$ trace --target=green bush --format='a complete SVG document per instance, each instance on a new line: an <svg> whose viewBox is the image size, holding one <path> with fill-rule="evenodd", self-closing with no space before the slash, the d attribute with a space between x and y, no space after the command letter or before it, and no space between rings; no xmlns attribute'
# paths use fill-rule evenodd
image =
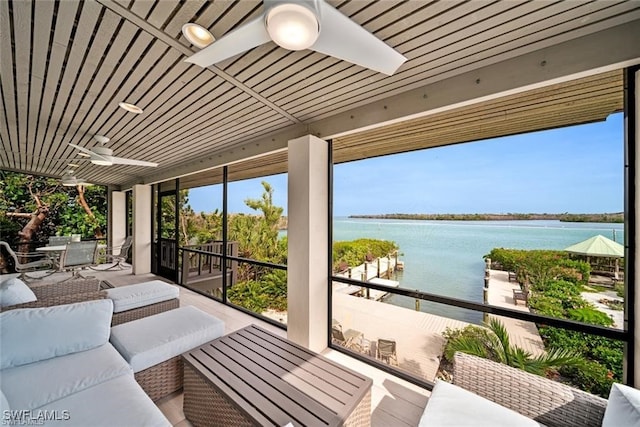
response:
<svg viewBox="0 0 640 427"><path fill-rule="evenodd" d="M590 274L590 267L588 263L570 259L568 252L555 250L527 250L495 248L484 258L490 258L492 262L501 265L504 270L517 272L518 280L522 283L529 283L541 291L553 280L561 280L573 283L577 285L587 285Z"/></svg>
<svg viewBox="0 0 640 427"><path fill-rule="evenodd" d="M572 384L584 390L592 392L606 398L612 381L622 382L623 354L623 343L619 341L584 333L552 327L540 327L539 330L546 347L556 347L561 346L566 349L581 353L589 362L584 374L579 373L577 369L564 369L560 371ZM595 386L589 386L587 382L594 382Z"/></svg>
<svg viewBox="0 0 640 427"><path fill-rule="evenodd" d="M529 307L537 313L547 315L547 316L560 318L563 317L564 313L563 303L561 299L554 297L548 296L543 294L539 295L533 294L529 299Z"/></svg>
<svg viewBox="0 0 640 427"><path fill-rule="evenodd" d="M391 241L372 239L358 239L353 241L344 241L334 242L333 247L333 270L337 272L342 264L350 267L354 267L364 263L367 257L376 258L384 257L399 249L395 242Z"/></svg>
<svg viewBox="0 0 640 427"><path fill-rule="evenodd" d="M458 350L457 343L464 340L486 342L489 338L489 333L487 328L485 328L473 325L469 325L461 329L451 329L448 326L442 334L445 339L445 345L443 351L444 358L451 363L453 363L453 359L454 353ZM495 357L487 357L492 360L495 360Z"/></svg>
<svg viewBox="0 0 640 427"><path fill-rule="evenodd" d="M484 358L529 372L538 375L546 375L556 372L559 367L566 366L580 366L584 365L584 359L579 352L559 347L550 349L544 354L535 356L521 347L511 344L508 333L503 323L495 318L490 318L485 328L472 325L456 330L446 329L443 335L446 340L443 353L445 360L452 362L455 352L462 352Z"/></svg>
<svg viewBox="0 0 640 427"><path fill-rule="evenodd" d="M269 309L280 311L287 311L287 273L283 270L271 270L266 272L257 280L247 280L236 284L227 290L228 299L232 303L243 307L254 312L261 313Z"/></svg>
<svg viewBox="0 0 640 427"><path fill-rule="evenodd" d="M497 248L487 255L494 261L500 263L504 269L516 272L520 282L529 284L531 292L529 303L531 309L542 315L573 320L603 326L610 326L614 323L608 315L598 310L581 296L582 287L588 284L591 268L588 263L570 259L566 252L540 250L528 251ZM587 361L584 366L562 367L560 373L575 386L607 398L612 381L622 381L623 351L623 342L597 336L553 327L540 326L539 331L547 349L560 348L581 354Z"/></svg>
<svg viewBox="0 0 640 427"><path fill-rule="evenodd" d="M624 290L625 292L624 283L622 282L616 282L614 285L614 289L617 295L618 296L624 298L625 296Z"/></svg>
<svg viewBox="0 0 640 427"><path fill-rule="evenodd" d="M568 366L560 368L560 374L570 379L572 384L587 392L607 398L609 394L612 385L614 381L612 373L604 366L598 362L589 360L583 366L577 367Z"/></svg>
<svg viewBox="0 0 640 427"><path fill-rule="evenodd" d="M606 314L600 311L590 307L582 307L584 308L571 309L567 310L567 314L569 319L574 320L585 323L600 325L605 326L610 326L614 323L612 319Z"/></svg>

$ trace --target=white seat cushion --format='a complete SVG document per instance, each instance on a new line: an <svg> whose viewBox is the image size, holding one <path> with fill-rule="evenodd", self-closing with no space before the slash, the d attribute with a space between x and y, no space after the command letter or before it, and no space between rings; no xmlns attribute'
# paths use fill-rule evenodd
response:
<svg viewBox="0 0 640 427"><path fill-rule="evenodd" d="M108 298L112 300L114 304L114 314L144 306L174 299L179 297L179 288L159 280L154 280L137 284L107 289Z"/></svg>
<svg viewBox="0 0 640 427"><path fill-rule="evenodd" d="M614 383L611 389L602 424L602 427L640 426L640 390L622 384Z"/></svg>
<svg viewBox="0 0 640 427"><path fill-rule="evenodd" d="M172 425L135 381L132 375L125 375L94 386L72 395L36 409L35 411L47 410L49 414L54 414L58 416L58 420L45 421L44 425L49 426L54 425L62 427L83 427L90 426L95 427L134 426L157 427L168 427Z"/></svg>
<svg viewBox="0 0 640 427"><path fill-rule="evenodd" d="M460 427L497 427L501 426L510 427L539 427L540 424L518 413L479 396L462 388L446 382L437 380L419 424L420 427L437 427L441 426Z"/></svg>
<svg viewBox="0 0 640 427"><path fill-rule="evenodd" d="M219 319L192 306L186 306L112 327L111 342L130 365L136 373L181 354L191 349L224 335L224 322Z"/></svg>
<svg viewBox="0 0 640 427"><path fill-rule="evenodd" d="M41 308L16 309L0 313L0 369L4 369L94 348L108 343L113 307L111 300L106 299Z"/></svg>
<svg viewBox="0 0 640 427"><path fill-rule="evenodd" d="M30 410L81 391L95 385L122 375L133 375L131 368L110 343L90 350L7 369L1 371L3 389L6 393L7 400L12 408L17 409Z"/></svg>

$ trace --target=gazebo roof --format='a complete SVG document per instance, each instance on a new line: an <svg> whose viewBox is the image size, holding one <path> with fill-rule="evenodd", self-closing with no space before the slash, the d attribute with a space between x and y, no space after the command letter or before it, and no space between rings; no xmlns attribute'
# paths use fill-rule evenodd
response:
<svg viewBox="0 0 640 427"><path fill-rule="evenodd" d="M597 235L579 243L577 243L566 248L565 251L572 253L589 256L610 257L620 258L624 257L624 246L601 235Z"/></svg>

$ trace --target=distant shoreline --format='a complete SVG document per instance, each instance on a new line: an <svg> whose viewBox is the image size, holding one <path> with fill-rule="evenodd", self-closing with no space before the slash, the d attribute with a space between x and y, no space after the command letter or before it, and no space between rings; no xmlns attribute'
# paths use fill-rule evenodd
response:
<svg viewBox="0 0 640 427"><path fill-rule="evenodd" d="M583 222L606 223L624 223L624 215L622 211L618 213L582 214L563 213L563 214L532 213L484 214L404 214L400 213L388 214L362 215L350 215L349 218L360 219L385 219L408 220L433 220L488 221L521 220L557 220L563 222Z"/></svg>

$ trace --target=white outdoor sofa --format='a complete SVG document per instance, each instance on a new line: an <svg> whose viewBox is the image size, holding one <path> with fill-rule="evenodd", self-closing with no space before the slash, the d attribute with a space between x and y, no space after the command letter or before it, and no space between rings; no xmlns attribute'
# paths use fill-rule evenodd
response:
<svg viewBox="0 0 640 427"><path fill-rule="evenodd" d="M43 308L17 309L0 313L0 403L3 420L15 425L25 425L29 424L71 426L171 426L169 422L136 381L131 367L109 342L114 304L109 298Z"/></svg>

